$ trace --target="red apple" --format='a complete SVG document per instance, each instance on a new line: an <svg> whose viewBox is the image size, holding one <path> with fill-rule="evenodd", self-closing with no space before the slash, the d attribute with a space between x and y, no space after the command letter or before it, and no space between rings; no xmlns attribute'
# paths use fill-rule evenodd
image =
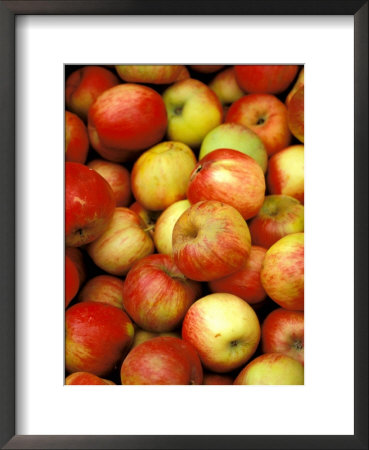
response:
<svg viewBox="0 0 369 450"><path fill-rule="evenodd" d="M293 145L277 153L270 158L266 180L268 189L270 194L281 194L290 196L295 198L303 204L304 202L304 145Z"/></svg>
<svg viewBox="0 0 369 450"><path fill-rule="evenodd" d="M126 82L135 83L164 84L169 84L175 82L180 74L183 66L179 65L116 65L115 67L120 78Z"/></svg>
<svg viewBox="0 0 369 450"><path fill-rule="evenodd" d="M269 156L285 148L290 144L291 138L287 117L287 108L278 98L273 95L265 94L250 94L243 97L232 104L227 113L225 121L228 123L237 123L243 125L256 133L262 141Z"/></svg>
<svg viewBox="0 0 369 450"><path fill-rule="evenodd" d="M233 385L304 385L304 368L298 361L288 356L277 353L269 353L260 356L251 361L239 374L235 380Z"/></svg>
<svg viewBox="0 0 369 450"><path fill-rule="evenodd" d="M263 171L258 163L252 158L238 151L229 149L218 149L210 153L200 160L192 172L187 193L188 200L193 204L203 200L214 200L226 203L234 207L240 212L244 219L248 219L256 215L263 203L265 192L265 180Z"/></svg>
<svg viewBox="0 0 369 450"><path fill-rule="evenodd" d="M79 163L67 162L65 166L65 241L67 246L77 247L91 242L101 235L108 226L114 212L115 202L112 190L104 178L95 171Z"/></svg>
<svg viewBox="0 0 369 450"><path fill-rule="evenodd" d="M295 310L299 311L304 310L304 233L294 233L283 237L269 248L265 256L261 272L261 281L263 286L269 297L281 307L290 310Z"/></svg>
<svg viewBox="0 0 369 450"><path fill-rule="evenodd" d="M123 165L100 159L96 159L89 162L87 166L99 173L109 184L111 187L113 192L117 207L120 206L124 207L129 206L131 199L130 173Z"/></svg>
<svg viewBox="0 0 369 450"><path fill-rule="evenodd" d="M76 372L66 377L65 382L66 385L115 385L115 383L109 380L103 379L92 374L87 372Z"/></svg>
<svg viewBox="0 0 369 450"><path fill-rule="evenodd" d="M144 330L156 332L168 332L176 328L182 321L188 309L201 292L200 283L189 280L185 277L174 263L171 257L167 255L155 254L143 258L134 265L127 275L124 286L123 299L124 308L134 322Z"/></svg>
<svg viewBox="0 0 369 450"><path fill-rule="evenodd" d="M88 151L89 147L89 141L86 127L82 120L75 114L74 114L66 110L65 115L65 160L69 162L75 162L79 163L84 164L87 158Z"/></svg>
<svg viewBox="0 0 369 450"><path fill-rule="evenodd" d="M91 144L98 153L105 159L116 162L122 162L136 156L141 151L159 142L164 136L167 125L167 115L164 103L161 97L155 90L143 85L127 83L119 85L109 89L99 96L89 110L88 117L88 130Z"/></svg>
<svg viewBox="0 0 369 450"><path fill-rule="evenodd" d="M203 385L232 385L234 380L231 376L223 374L219 374L207 372L203 374Z"/></svg>
<svg viewBox="0 0 369 450"><path fill-rule="evenodd" d="M290 85L294 79L298 71L298 65L236 65L235 68L236 78L239 85L245 92L252 93L258 93L277 94L286 90Z"/></svg>
<svg viewBox="0 0 369 450"><path fill-rule="evenodd" d="M202 367L198 356L194 348L188 343L180 339L173 337L156 337L145 342L139 345L129 352L121 367L121 379L122 385L198 385L202 384L203 376Z"/></svg>
<svg viewBox="0 0 369 450"><path fill-rule="evenodd" d="M289 93L288 94L285 101L287 108L289 104L289 102L292 97L301 86L304 86L304 68L303 66L300 72L293 87Z"/></svg>
<svg viewBox="0 0 369 450"><path fill-rule="evenodd" d="M304 206L295 198L284 195L266 195L263 205L256 216L252 218L249 224L249 228L251 235L251 239L253 244L261 246L267 249L281 238L289 234L304 231Z"/></svg>
<svg viewBox="0 0 369 450"><path fill-rule="evenodd" d="M123 309L123 295L124 281L117 277L109 275L98 275L98 276L91 278L82 288L79 295L79 301L89 301L105 303Z"/></svg>
<svg viewBox="0 0 369 450"><path fill-rule="evenodd" d="M77 269L79 276L79 282L80 286L82 286L86 279L87 275L86 268L82 251L79 248L75 247L66 247L65 251L65 255L69 257L74 263Z"/></svg>
<svg viewBox="0 0 369 450"><path fill-rule="evenodd" d="M266 297L265 291L261 283L260 274L262 265L266 251L264 248L252 245L249 257L246 260L242 268L236 272L223 278L209 282L209 287L211 291L221 293L221 292L233 294L241 298L251 305L262 302Z"/></svg>
<svg viewBox="0 0 369 450"><path fill-rule="evenodd" d="M262 327L262 348L264 353L282 353L295 359L304 365L304 313L301 311L290 311L282 308L278 308L270 313L263 322Z"/></svg>
<svg viewBox="0 0 369 450"><path fill-rule="evenodd" d="M76 295L79 289L80 284L79 275L77 268L72 260L66 255L65 258L65 306L66 308Z"/></svg>
<svg viewBox="0 0 369 450"><path fill-rule="evenodd" d="M174 261L185 276L191 279L199 281L209 281L223 277L239 270L249 255L251 247L251 239L247 224L238 211L229 205L215 201L205 201L194 204L182 214L174 226L172 239Z"/></svg>
<svg viewBox="0 0 369 450"><path fill-rule="evenodd" d="M161 211L175 202L185 198L190 176L197 162L194 154L188 146L180 142L165 141L159 144L146 151L138 158L133 167L131 175L132 189L135 198L144 208L154 211Z"/></svg>
<svg viewBox="0 0 369 450"><path fill-rule="evenodd" d="M106 272L113 275L122 276L126 274L136 261L154 252L154 244L149 234L145 229L145 225L138 215L130 209L120 207L115 209L113 216L105 232L87 247L87 252L97 266Z"/></svg>
<svg viewBox="0 0 369 450"><path fill-rule="evenodd" d="M258 318L252 307L239 297L225 293L216 293L204 297L196 301L189 309L183 321L182 328L182 338L192 344L197 351L204 367L214 372L223 373L231 371L245 364L255 352L260 339L260 326Z"/></svg>
<svg viewBox="0 0 369 450"><path fill-rule="evenodd" d="M134 333L133 325L127 315L120 309L113 306L102 303L92 302L82 302L74 305L66 310L65 325L66 329L65 348L65 366L68 373L84 371L99 376L107 375L121 360L124 356L132 341Z"/></svg>
<svg viewBox="0 0 369 450"><path fill-rule="evenodd" d="M85 66L69 75L66 81L66 86L65 90L66 102L67 107L83 119L86 120L89 108L96 99L101 94L106 90L119 84L119 80L111 71L99 66Z"/></svg>
<svg viewBox="0 0 369 450"><path fill-rule="evenodd" d="M304 143L304 85L301 85L291 98L288 104L288 109L287 113L288 125L291 132L300 142Z"/></svg>

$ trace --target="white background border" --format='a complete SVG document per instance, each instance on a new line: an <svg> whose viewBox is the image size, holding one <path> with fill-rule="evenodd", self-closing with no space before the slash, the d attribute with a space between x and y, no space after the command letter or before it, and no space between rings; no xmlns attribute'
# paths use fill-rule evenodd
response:
<svg viewBox="0 0 369 450"><path fill-rule="evenodd" d="M16 105L17 255L16 342L17 434L317 434L353 434L353 274L353 194L353 88L353 16L125 16L16 16ZM305 131L306 135L305 174L306 268L305 272L306 368L305 386L143 387L63 387L63 160L64 156L63 139L64 104L63 93L63 64L116 63L305 63Z"/></svg>

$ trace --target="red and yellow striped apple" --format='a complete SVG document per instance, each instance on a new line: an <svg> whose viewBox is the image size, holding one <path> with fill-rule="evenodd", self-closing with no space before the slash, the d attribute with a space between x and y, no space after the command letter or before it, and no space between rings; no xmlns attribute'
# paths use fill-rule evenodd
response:
<svg viewBox="0 0 369 450"><path fill-rule="evenodd" d="M116 65L115 67L117 72L121 79L127 82L134 83L164 84L170 84L176 81L182 70L183 66L179 65Z"/></svg>
<svg viewBox="0 0 369 450"><path fill-rule="evenodd" d="M89 146L89 141L86 127L82 120L75 114L74 114L66 110L65 115L65 160L68 162L75 162L83 164L86 162Z"/></svg>
<svg viewBox="0 0 369 450"><path fill-rule="evenodd" d="M66 385L115 385L115 383L109 380L98 377L97 376L87 372L75 372L66 377L65 382Z"/></svg>
<svg viewBox="0 0 369 450"><path fill-rule="evenodd" d="M99 275L88 280L81 290L78 297L79 301L83 302L88 301L105 303L123 309L123 295L124 281L117 277L110 275Z"/></svg>

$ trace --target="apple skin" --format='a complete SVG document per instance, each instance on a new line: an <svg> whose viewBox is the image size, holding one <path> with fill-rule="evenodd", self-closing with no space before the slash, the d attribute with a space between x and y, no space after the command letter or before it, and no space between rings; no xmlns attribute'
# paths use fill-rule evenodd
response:
<svg viewBox="0 0 369 450"><path fill-rule="evenodd" d="M288 125L291 132L300 142L304 143L304 85L301 85L291 98L288 104L287 117L288 121Z"/></svg>
<svg viewBox="0 0 369 450"><path fill-rule="evenodd" d="M227 124L222 124L210 131L205 137L201 145L199 156L199 161L211 152L218 149L224 148L236 150L251 157L259 164L265 174L267 168L268 160L268 156L263 143L259 137L252 130L247 128L242 125L234 123L225 123Z"/></svg>
<svg viewBox="0 0 369 450"><path fill-rule="evenodd" d="M134 332L134 328L127 314L120 309L103 303L91 302L78 303L67 309L65 319L66 334L65 345L65 366L68 373L84 371L101 377L107 375L123 357L132 343Z"/></svg>
<svg viewBox="0 0 369 450"><path fill-rule="evenodd" d="M268 353L260 356L251 361L239 374L234 381L234 385L304 385L304 368L298 361L288 356L277 353Z"/></svg>
<svg viewBox="0 0 369 450"><path fill-rule="evenodd" d="M208 372L205 372L203 376L203 385L233 385L233 381L234 381L233 377L229 376L230 375L212 373Z"/></svg>
<svg viewBox="0 0 369 450"><path fill-rule="evenodd" d="M65 115L65 160L69 162L75 162L83 164L86 162L89 146L89 141L86 127L82 120L75 114L74 114L66 110Z"/></svg>
<svg viewBox="0 0 369 450"><path fill-rule="evenodd" d="M304 205L304 145L293 145L277 153L270 158L266 180L269 193L272 194L281 194L290 196L295 198Z"/></svg>
<svg viewBox="0 0 369 450"><path fill-rule="evenodd" d="M268 249L264 259L261 274L261 281L264 288L270 298L281 307L289 310L304 311L304 233L294 233L283 237Z"/></svg>
<svg viewBox="0 0 369 450"><path fill-rule="evenodd" d="M260 279L260 274L262 265L266 252L264 248L252 245L249 257L246 260L242 268L236 272L226 277L209 282L210 291L214 293L229 293L238 296L251 305L257 304L265 300L266 294Z"/></svg>
<svg viewBox="0 0 369 450"><path fill-rule="evenodd" d="M223 113L222 106L216 94L206 85L198 80L190 78L175 83L166 89L163 94L163 98L166 108L168 116L168 124L167 135L170 140L182 142L192 148L196 148L200 146L203 139L209 131L222 123Z"/></svg>
<svg viewBox="0 0 369 450"><path fill-rule="evenodd" d="M304 86L304 67L301 68L303 69L301 69L294 85L290 92L288 93L285 103L288 108L289 102L290 100L297 90L302 86Z"/></svg>
<svg viewBox="0 0 369 450"><path fill-rule="evenodd" d="M97 376L87 372L76 372L66 377L65 381L65 385L115 385L115 383L109 380L98 377Z"/></svg>
<svg viewBox="0 0 369 450"><path fill-rule="evenodd" d="M75 247L66 247L65 251L65 255L69 257L74 263L77 269L79 276L79 283L81 287L84 283L87 277L86 266L85 267L84 257L82 252L79 248Z"/></svg>
<svg viewBox="0 0 369 450"><path fill-rule="evenodd" d="M222 104L224 108L241 98L245 93L238 85L233 67L230 67L217 74L214 78L209 84L209 88L214 91L217 96Z"/></svg>
<svg viewBox="0 0 369 450"><path fill-rule="evenodd" d="M65 165L65 240L66 246L74 247L78 247L93 241L105 231L109 224L114 212L115 202L114 196L111 188L104 178L95 171L80 163L67 162Z"/></svg>
<svg viewBox="0 0 369 450"><path fill-rule="evenodd" d="M96 265L106 272L112 275L121 276L126 275L135 262L142 258L154 252L154 244L149 234L145 229L145 225L140 217L133 211L127 208L119 207L115 209L112 219L107 228L103 234L93 242L87 246L87 252Z"/></svg>
<svg viewBox="0 0 369 450"><path fill-rule="evenodd" d="M260 326L258 318L252 307L239 297L225 293L216 293L204 297L196 301L189 309L183 321L182 328L182 338L192 344L198 352L203 366L213 372L222 373L229 372L245 364L252 356L256 350L260 339Z"/></svg>
<svg viewBox="0 0 369 450"><path fill-rule="evenodd" d="M277 94L286 90L290 85L294 79L298 71L298 65L236 65L234 69L235 71L237 81L241 89L248 93L273 94Z"/></svg>
<svg viewBox="0 0 369 450"><path fill-rule="evenodd" d="M119 80L111 71L99 66L86 66L75 71L69 75L66 81L65 95L67 108L76 114L86 122L89 108L97 98L101 94L106 90L119 84Z"/></svg>
<svg viewBox="0 0 369 450"><path fill-rule="evenodd" d="M261 208L256 216L252 218L249 223L249 227L252 243L256 245L261 246L267 249L284 236L290 234L304 231L304 206L296 199L292 197L284 195L267 195Z"/></svg>
<svg viewBox="0 0 369 450"><path fill-rule="evenodd" d="M88 118L88 129L91 146L105 159L115 162L123 162L136 157L138 153L161 141L167 128L167 115L164 103L160 95L153 89L143 85L128 83L119 85L109 89L101 94L89 109Z"/></svg>
<svg viewBox="0 0 369 450"><path fill-rule="evenodd" d="M263 204L265 193L265 179L263 171L257 162L249 156L235 150L222 148L211 152L199 161L192 172L187 192L187 198L193 204L203 200L214 200L226 203L232 206L238 210L245 220L249 219L257 214Z"/></svg>
<svg viewBox="0 0 369 450"><path fill-rule="evenodd" d="M100 159L96 159L89 162L87 166L97 172L108 182L112 189L115 200L115 205L125 207L130 204L132 196L131 192L130 173L123 165Z"/></svg>
<svg viewBox="0 0 369 450"><path fill-rule="evenodd" d="M155 225L154 236L154 240L155 246L159 253L173 256L172 240L173 230L176 222L183 212L189 208L191 204L187 199L183 199L174 203L164 210L157 220Z"/></svg>
<svg viewBox="0 0 369 450"><path fill-rule="evenodd" d="M129 352L121 367L121 385L201 385L203 380L203 373L201 363L195 349L188 343L180 339L173 337L156 337L145 342L139 345Z"/></svg>
<svg viewBox="0 0 369 450"><path fill-rule="evenodd" d="M267 152L268 157L285 148L290 144L291 136L287 118L287 108L278 98L273 95L267 94L250 94L243 97L231 105L227 113L225 120L226 123L234 122L243 125L256 133L263 143Z"/></svg>
<svg viewBox="0 0 369 450"><path fill-rule="evenodd" d="M224 65L211 65L205 64L203 65L190 65L191 69L204 74L207 74L216 72L224 67Z"/></svg>
<svg viewBox="0 0 369 450"><path fill-rule="evenodd" d="M117 72L121 79L127 82L134 83L166 84L170 84L176 81L182 70L183 66L179 65L116 65L115 67Z"/></svg>
<svg viewBox="0 0 369 450"><path fill-rule="evenodd" d="M304 365L304 313L301 311L290 311L282 308L278 308L270 313L263 322L261 330L261 335L262 349L264 353L282 353L295 359Z"/></svg>
<svg viewBox="0 0 369 450"><path fill-rule="evenodd" d="M109 275L98 275L98 276L91 278L82 288L78 297L79 301L83 302L88 301L105 303L123 309L123 295L124 281L117 277Z"/></svg>
<svg viewBox="0 0 369 450"><path fill-rule="evenodd" d="M141 329L136 326L135 329L134 339L131 348L131 350L136 347L142 343L154 338L159 337L175 337L180 339L181 337L180 333L175 331L171 332L152 332Z"/></svg>
<svg viewBox="0 0 369 450"><path fill-rule="evenodd" d="M123 302L124 308L133 321L144 330L155 332L168 332L174 330L182 321L189 307L201 294L201 283L189 280L183 275L169 255L154 254L143 258L136 263L128 273L124 283Z"/></svg>
<svg viewBox="0 0 369 450"><path fill-rule="evenodd" d="M190 177L197 161L195 156L191 149L186 145L180 142L167 141L159 144L146 151L138 158L133 167L131 174L132 189L134 196L139 203L145 208L152 211L161 211L175 202L186 198L186 194Z"/></svg>
<svg viewBox="0 0 369 450"><path fill-rule="evenodd" d="M247 224L238 211L229 205L215 201L205 201L194 204L182 214L174 226L172 240L174 261L183 274L190 279L200 281L209 281L223 277L239 270L249 255L251 247L251 239Z"/></svg>
<svg viewBox="0 0 369 450"><path fill-rule="evenodd" d="M74 262L66 254L65 259L65 306L66 308L76 295L79 289L80 284L80 280L78 271L76 266Z"/></svg>
<svg viewBox="0 0 369 450"><path fill-rule="evenodd" d="M156 222L161 213L161 211L154 211L148 210L142 206L139 202L136 201L129 206L129 208L133 211L142 219L146 226L146 228L152 238L154 235L154 231Z"/></svg>

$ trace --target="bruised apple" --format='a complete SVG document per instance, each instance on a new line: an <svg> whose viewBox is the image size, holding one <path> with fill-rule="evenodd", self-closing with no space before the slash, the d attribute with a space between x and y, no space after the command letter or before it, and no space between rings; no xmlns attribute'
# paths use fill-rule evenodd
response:
<svg viewBox="0 0 369 450"><path fill-rule="evenodd" d="M191 344L175 337L156 337L145 342L139 345L129 352L121 367L121 381L122 385L198 385L202 384L203 378L202 366L196 351Z"/></svg>
<svg viewBox="0 0 369 450"><path fill-rule="evenodd" d="M182 214L175 224L172 237L173 255L175 263L184 275L191 279L199 281L211 281L228 275L240 269L249 255L251 247L251 239L247 224L238 211L230 205L216 201L202 201L193 205Z"/></svg>
<svg viewBox="0 0 369 450"><path fill-rule="evenodd" d="M106 230L113 215L115 206L115 201L112 189L104 178L95 171L82 164L70 162L65 163L65 241L67 246L78 247L93 241Z"/></svg>

